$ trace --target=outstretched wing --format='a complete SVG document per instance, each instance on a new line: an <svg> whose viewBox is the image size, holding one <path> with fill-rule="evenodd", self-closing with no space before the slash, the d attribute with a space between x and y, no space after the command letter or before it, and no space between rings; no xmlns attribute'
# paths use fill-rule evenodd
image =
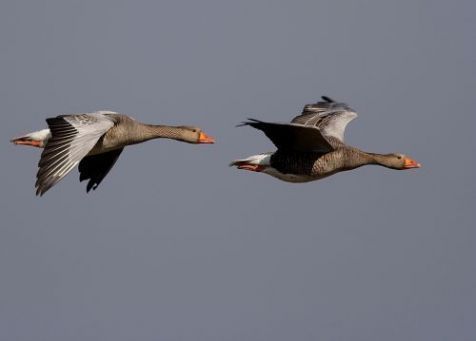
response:
<svg viewBox="0 0 476 341"><path fill-rule="evenodd" d="M35 185L37 195L42 195L58 182L76 166L91 150L103 134L104 135L114 124L114 118L101 112L96 113L72 115L63 115L53 118L46 119L51 132L51 137L42 153L38 166L37 180Z"/></svg>
<svg viewBox="0 0 476 341"><path fill-rule="evenodd" d="M322 96L322 100L314 104L308 104L304 106L302 114L296 117L290 122L308 127L315 127L319 129L324 136L328 136L336 138L343 142L344 142L344 134L347 124L358 116L356 112L346 104L337 102L326 96Z"/></svg>
<svg viewBox="0 0 476 341"><path fill-rule="evenodd" d="M80 175L80 181L87 180L89 179L86 189L88 193L91 189L95 190L114 165L124 148L113 150L108 152L95 155L85 156L80 162L78 168Z"/></svg>
<svg viewBox="0 0 476 341"><path fill-rule="evenodd" d="M285 124L265 122L253 119L249 119L248 121L242 123L240 126L246 125L251 126L264 132L266 136L270 139L277 148L283 150L306 151L315 151L328 152L334 149L316 127L293 124Z"/></svg>

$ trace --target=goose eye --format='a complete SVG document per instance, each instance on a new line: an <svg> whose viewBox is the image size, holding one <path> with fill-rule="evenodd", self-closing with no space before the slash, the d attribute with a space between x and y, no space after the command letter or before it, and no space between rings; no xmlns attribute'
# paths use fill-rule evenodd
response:
<svg viewBox="0 0 476 341"><path fill-rule="evenodd" d="M399 160L403 158L400 156L397 157Z"/></svg>

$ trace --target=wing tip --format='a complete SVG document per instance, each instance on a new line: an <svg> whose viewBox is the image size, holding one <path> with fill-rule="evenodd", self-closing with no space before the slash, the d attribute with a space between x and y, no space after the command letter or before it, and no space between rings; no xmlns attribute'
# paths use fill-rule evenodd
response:
<svg viewBox="0 0 476 341"><path fill-rule="evenodd" d="M40 183L42 184L36 184L36 196L42 197L53 185L51 185Z"/></svg>
<svg viewBox="0 0 476 341"><path fill-rule="evenodd" d="M262 123L262 121L255 119L251 118L247 118L247 121L244 121L235 126L237 127L248 126L253 126L257 124Z"/></svg>
<svg viewBox="0 0 476 341"><path fill-rule="evenodd" d="M324 101L330 103L336 103L336 101L328 96L324 95L322 95L321 98Z"/></svg>

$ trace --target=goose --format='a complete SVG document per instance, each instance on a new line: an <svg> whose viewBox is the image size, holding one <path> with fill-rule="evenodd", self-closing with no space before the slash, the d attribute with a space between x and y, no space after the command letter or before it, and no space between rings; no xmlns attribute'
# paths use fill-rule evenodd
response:
<svg viewBox="0 0 476 341"><path fill-rule="evenodd" d="M398 153L384 154L368 153L344 143L344 134L347 124L358 116L356 112L346 104L337 102L326 96L322 96L319 102L305 105L303 111L288 124L266 122L254 119L249 119L238 126L250 126L262 131L273 143L277 148L276 152L263 153L232 161L230 166L235 166L239 169L268 174L283 181L297 183L313 181L327 177L339 172L351 170L366 165L377 165L398 170L403 170L422 167L420 163L403 154Z"/></svg>
<svg viewBox="0 0 476 341"><path fill-rule="evenodd" d="M38 166L37 179L35 185L37 195L41 196L62 179L77 165L79 165L80 181L88 180L86 191L95 190L116 162L125 146L140 143L151 139L164 138L195 144L211 144L215 142L213 138L207 135L198 127L186 126L173 126L144 124L126 115L110 111L96 111L98 112L67 115L62 115L45 119L49 128L37 131L12 139L11 142L17 145L23 145L44 148Z"/></svg>

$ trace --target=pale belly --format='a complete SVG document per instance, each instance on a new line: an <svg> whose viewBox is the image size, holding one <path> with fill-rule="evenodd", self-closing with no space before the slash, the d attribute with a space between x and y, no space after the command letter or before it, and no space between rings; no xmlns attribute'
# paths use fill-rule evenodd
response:
<svg viewBox="0 0 476 341"><path fill-rule="evenodd" d="M311 176L309 175L291 174L287 173L287 174L279 172L279 171L274 168L268 168L263 172L265 173L286 182L295 183L302 183L319 180L335 174L336 172L327 173L327 174Z"/></svg>
<svg viewBox="0 0 476 341"><path fill-rule="evenodd" d="M294 183L301 183L308 182L320 179L320 176L319 178L313 177L307 175L285 174L280 172L273 168L268 168L263 172L265 173L279 179L283 181Z"/></svg>

